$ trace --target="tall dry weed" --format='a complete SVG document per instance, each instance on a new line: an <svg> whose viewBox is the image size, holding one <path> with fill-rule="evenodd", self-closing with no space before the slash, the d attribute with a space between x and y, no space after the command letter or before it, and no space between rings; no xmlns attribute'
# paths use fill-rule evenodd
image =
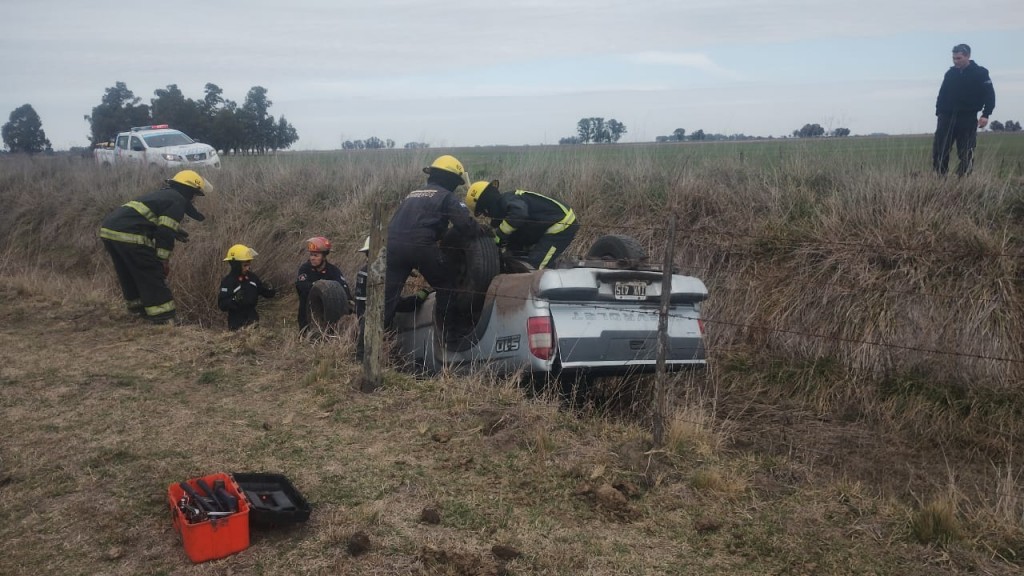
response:
<svg viewBox="0 0 1024 576"><path fill-rule="evenodd" d="M633 235L647 248L654 263L662 260L666 225L671 214L679 220L674 260L681 270L705 280L711 295L703 310L711 358L742 352L782 361L830 359L862 376L842 380L846 387L863 378L878 380L913 372L963 387L1015 391L1024 377L1024 320L1019 206L1024 205L1022 184L982 170L964 180L945 180L895 167L900 163L870 163L808 146L759 163L742 154L711 162L694 160L688 147L670 158L643 148L559 147L511 152L476 150L457 151L474 178L500 178L505 189L524 188L555 195L575 208L582 226L569 254L581 254L600 234L619 233ZM222 255L232 243L245 243L260 252L253 269L279 288L290 305L294 272L303 260L302 240L313 235L328 235L336 246L330 258L351 278L363 262L356 250L367 233L373 204L380 202L386 219L406 192L424 181L419 169L440 151L388 151L294 154L226 159L224 169L207 174L217 189L197 202L207 221L184 223L192 241L175 249L170 280L184 318L198 323L220 316L215 307L216 285L226 271ZM49 268L114 290L112 271L95 233L103 216L124 201L160 186L165 174L144 169L104 170L83 159L7 158L0 173L0 264L5 273L31 267Z"/></svg>

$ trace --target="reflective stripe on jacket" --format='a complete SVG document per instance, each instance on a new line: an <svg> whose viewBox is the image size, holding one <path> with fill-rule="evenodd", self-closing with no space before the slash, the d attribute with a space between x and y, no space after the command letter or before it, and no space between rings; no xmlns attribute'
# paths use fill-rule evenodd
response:
<svg viewBox="0 0 1024 576"><path fill-rule="evenodd" d="M164 188L128 202L113 211L104 219L100 232L100 237L110 240L146 246L156 249L158 258L164 260L168 259L174 247L176 234L180 229L181 222L184 218L188 200L172 188Z"/></svg>
<svg viewBox="0 0 1024 576"><path fill-rule="evenodd" d="M492 225L498 229L499 236L508 236L514 233L525 239L527 244L535 243L543 234L556 234L564 231L576 221L576 216L573 210L555 199L531 191L517 190L516 191L502 194L497 203L497 213L493 215Z"/></svg>

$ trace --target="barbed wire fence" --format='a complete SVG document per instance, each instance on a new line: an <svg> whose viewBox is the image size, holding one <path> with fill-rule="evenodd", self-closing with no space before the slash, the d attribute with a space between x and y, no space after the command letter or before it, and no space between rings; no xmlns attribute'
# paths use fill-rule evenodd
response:
<svg viewBox="0 0 1024 576"><path fill-rule="evenodd" d="M885 338L855 337L834 332L824 333L799 324L781 324L770 322L755 322L732 316L723 309L711 314L702 313L701 318L713 335L703 343L709 361L728 353L750 353L752 347L737 340L737 335L759 335L755 340L766 343L779 336L814 341L832 350L848 347L883 349L890 357L898 353L909 353L961 362L982 362L992 365L1002 365L1003 381L1019 383L1024 354L994 353L920 344L911 340L892 341ZM992 277L987 280L998 285L998 297L901 288L873 288L873 298L918 299L922 306L985 306L991 314L993 309L1002 308L1004 314L1021 315L1022 302L1014 297L1018 292L1005 286L1021 280L1022 254L989 251L980 255L987 258L1009 259L1008 269L1017 271L1016 275ZM879 243L841 240L800 240L762 236L735 231L711 230L710 235L734 241L771 242L776 250L800 251L805 249L852 248L876 254L880 252L951 258L979 257L979 250L950 251L926 246L888 246ZM716 278L728 273L707 264L678 263L672 254L676 247L709 244L713 249L722 250L722 244L711 239L692 236L675 239L665 238L674 235L675 215L666 226L623 226L610 223L580 223L580 228L588 228L606 233L610 230L639 232L650 239L649 244L656 247L658 237L664 238L660 253L668 255L662 269L682 270L691 275L702 274ZM654 382L655 389L652 410L657 416L654 431L657 446L663 443L667 408L661 397L665 389L665 374L659 373ZM861 296L852 282L820 281L807 288L819 291L829 289L840 295ZM730 285L724 281L709 285L709 303L723 294L757 292L757 287ZM592 310L605 310L611 315L618 311L614 306L589 302L578 304ZM371 289L382 293L383 267L379 278L370 278ZM758 348L757 355L780 350L780 345ZM485 293L455 290L471 297L494 297ZM736 334L729 337L715 334L715 327L723 328ZM518 296L503 293L502 298L528 300L530 295ZM650 306L641 313L662 314L657 306ZM745 245L741 245L750 260L758 257ZM851 371L863 371L863 367L850 364L844 368ZM401 238L390 238L392 245L401 244ZM665 317L673 317L672 312L665 311ZM383 230L378 223L373 229ZM709 230L701 230L701 234L709 234ZM813 347L808 353L815 355Z"/></svg>

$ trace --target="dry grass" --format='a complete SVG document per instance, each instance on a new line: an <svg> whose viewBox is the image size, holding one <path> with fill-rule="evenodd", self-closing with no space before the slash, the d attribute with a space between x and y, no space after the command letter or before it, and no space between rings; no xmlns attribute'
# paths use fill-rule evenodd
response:
<svg viewBox="0 0 1024 576"><path fill-rule="evenodd" d="M631 233L660 261L666 211L680 216L676 264L707 282L712 296L705 308L712 364L707 373L676 376L666 447L650 446L650 379L601 383L595 403L562 412L554 395L529 396L511 379L443 377L425 380L390 371L382 391L360 394L350 325L337 337L313 343L296 337L291 277L302 260L301 239L327 234L338 247L331 259L352 277L373 202L384 201L384 214L421 178L424 153L394 152L242 159L211 175L218 192L199 201L207 221L186 224L192 240L176 249L171 284L188 325L171 329L133 323L121 309L110 266L95 235L99 220L112 208L156 184L160 176L146 171L105 171L80 163L2 159L0 186L0 412L5 425L0 474L0 573L162 574L187 569L164 509L168 483L215 471L276 471L286 473L316 506L310 524L293 531L257 534L247 552L190 570L199 573L550 573L554 574L743 573L1005 573L1019 568L1024 548L1019 476L1024 339L1021 259L1023 183L981 172L963 182L899 173L841 157L824 164L794 155L781 164L663 162L640 153L575 150L507 155L474 151L473 178L500 177L507 185L558 194L577 209L584 226L573 249L578 253L601 233ZM225 249L238 241L259 250L254 269L282 289L280 299L265 302L260 329L228 334L214 298ZM370 537L370 552L352 559L345 547L357 531ZM523 554L509 562L492 556L493 545L511 546ZM437 526L419 522L426 506L441 515ZM921 503L917 494L943 494Z"/></svg>

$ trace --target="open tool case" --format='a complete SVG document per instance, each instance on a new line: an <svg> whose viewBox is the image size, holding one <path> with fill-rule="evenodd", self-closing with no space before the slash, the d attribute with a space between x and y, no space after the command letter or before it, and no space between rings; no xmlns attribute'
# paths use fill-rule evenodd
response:
<svg viewBox="0 0 1024 576"><path fill-rule="evenodd" d="M250 529L282 527L306 521L310 514L310 505L284 475L266 473L217 473L169 485L168 499L175 529L180 535L186 554L195 563L224 557L246 549L250 543Z"/></svg>

